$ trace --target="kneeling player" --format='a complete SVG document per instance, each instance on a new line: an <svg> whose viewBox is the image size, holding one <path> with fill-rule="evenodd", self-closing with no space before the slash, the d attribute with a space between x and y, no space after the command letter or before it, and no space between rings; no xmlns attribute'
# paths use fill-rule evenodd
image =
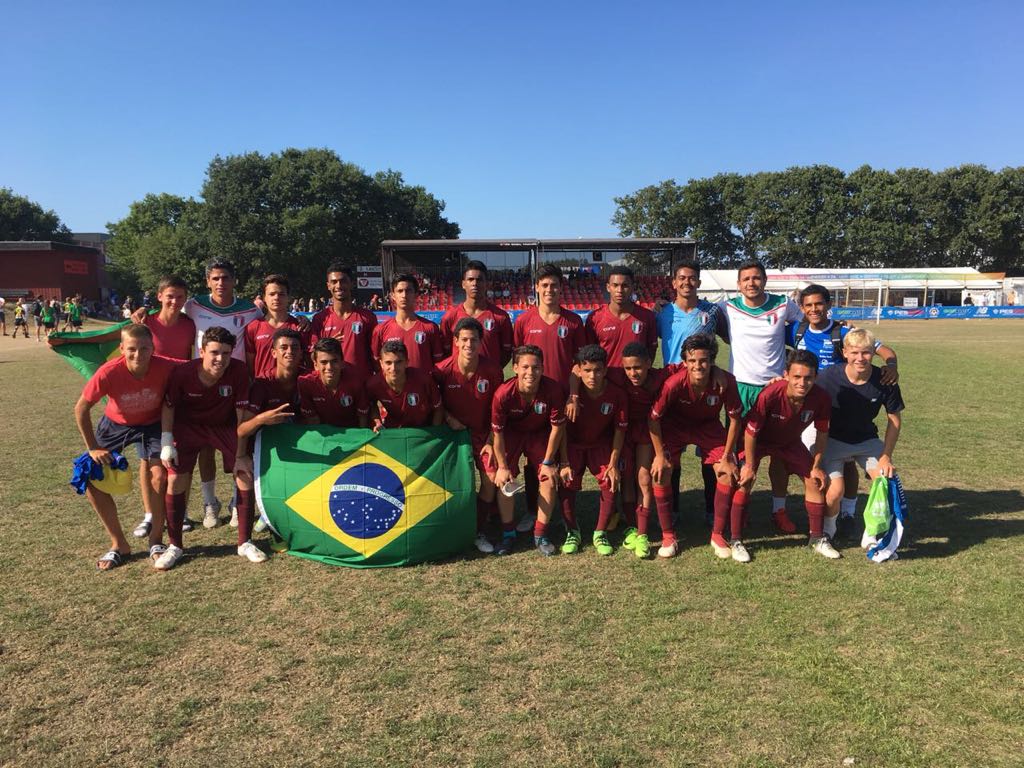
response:
<svg viewBox="0 0 1024 768"><path fill-rule="evenodd" d="M829 473L830 481L826 497L828 511L823 527L825 536L834 537L845 488L843 463L854 461L873 479L879 475L891 477L894 472L892 456L901 428L901 413L904 407L899 385L882 383L883 371L871 363L877 344L872 333L864 328L849 331L843 341L843 351L846 364L831 366L820 374L815 384L831 396L832 407L828 438L823 461L825 471ZM888 419L884 441L880 440L874 420L884 405ZM864 548L876 542L866 534L861 543Z"/></svg>
<svg viewBox="0 0 1024 768"><path fill-rule="evenodd" d="M522 345L513 351L513 377L499 388L492 402L491 426L494 436L494 457L497 467L494 482L499 489L518 475L520 459L525 456L528 463L536 466L539 483L538 513L534 528L534 543L540 553L548 557L556 552L548 536L548 526L556 499L558 486L557 457L565 429L565 394L560 384L543 375L543 354L540 348L532 345ZM511 551L515 532L508 527L513 518L513 498L502 493L498 499L504 534L496 554L506 554Z"/></svg>
<svg viewBox="0 0 1024 768"><path fill-rule="evenodd" d="M168 380L175 365L171 360L153 355L154 346L151 332L143 325L133 324L122 329L120 348L122 356L103 364L88 381L75 407L76 421L92 459L104 465L111 464L111 451L124 451L128 445L135 445L139 460L139 475L147 481L142 484L144 503L153 515L148 531L151 559L159 558L163 553L164 496L167 480L165 471L160 462L160 413ZM86 488L87 497L103 523L111 542L110 550L97 561L97 569L106 571L121 565L131 549L122 530L113 497L89 484ZM104 412L94 432L89 411L104 397L108 397Z"/></svg>
<svg viewBox="0 0 1024 768"><path fill-rule="evenodd" d="M302 421L306 424L322 424L342 428L358 427L365 429L368 425L368 404L363 380L355 367L344 362L341 345L337 338L326 337L317 341L312 350L314 372L299 377L298 384Z"/></svg>
<svg viewBox="0 0 1024 768"><path fill-rule="evenodd" d="M688 444L699 447L704 464L713 467L717 479L714 500L714 519L711 545L720 557L731 557L740 562L749 562L750 558L742 542L742 510L733 503L737 473L734 451L739 438L742 406L735 378L729 373L715 369L717 343L713 336L696 334L686 338L682 348L683 367L666 381L656 402L650 411L649 428L655 454L651 471L659 520L664 535L659 557L673 557L679 550L671 525L672 499L671 477ZM635 550L638 557L644 556L643 550L648 548L646 530L648 517L644 513ZM725 540L725 526L731 510L731 540ZM721 413L724 409L729 418L728 430L721 424Z"/></svg>
<svg viewBox="0 0 1024 768"><path fill-rule="evenodd" d="M379 357L380 372L372 377L366 387L368 401L374 406L373 427L375 432L388 428L438 426L444 421L444 409L437 386L428 372L408 366L408 353L404 343L396 340L390 340L383 343Z"/></svg>
<svg viewBox="0 0 1024 768"><path fill-rule="evenodd" d="M745 432L744 465L740 473L738 500L744 512L760 461L766 456L783 462L788 473L800 476L805 482L805 505L809 520L810 544L814 551L830 559L841 557L823 533L824 502L827 479L821 464L828 432L831 407L828 394L815 385L818 361L814 354L805 350L793 350L787 360L784 379L770 384L759 394L754 406L748 414ZM817 431L813 454L802 444L801 435L808 425L813 423Z"/></svg>
<svg viewBox="0 0 1024 768"><path fill-rule="evenodd" d="M445 408L447 425L457 431L469 429L474 459L480 478L480 485L477 497L477 534L475 544L480 553L492 553L495 549L482 530L486 522L497 507L495 486L493 481L496 468L493 458L490 424L491 408L494 394L503 382L502 372L497 363L480 356L484 333L483 325L472 317L463 317L455 322L452 339L453 355L439 363L433 371ZM514 530L510 521L508 530Z"/></svg>
<svg viewBox="0 0 1024 768"><path fill-rule="evenodd" d="M157 569L169 570L182 558L182 524L185 517L186 495L199 453L203 448L212 447L222 453L224 471L234 473L237 490L247 490L252 488L251 462L236 462L238 445L237 424L244 420L250 382L244 361L232 358L236 337L223 327L215 326L204 331L199 358L177 366L170 376L162 416L161 459L170 472L169 491L166 501L169 548L156 562ZM254 562L261 562L266 556L246 539L238 546L238 554ZM243 515L247 515L251 526L251 508L245 512L239 507L239 537L243 532Z"/></svg>
<svg viewBox="0 0 1024 768"><path fill-rule="evenodd" d="M587 468L598 481L600 492L599 514L593 537L593 545L600 555L611 555L614 551L605 533L614 507L614 496L621 478L618 467L628 422L626 394L623 390L606 380L608 353L596 343L582 347L577 353L575 372L579 378L582 390L577 402L577 418L566 426L566 434L561 447L562 462L560 472L562 484L560 495L563 519L567 529L566 539L560 551L566 554L577 553L581 544L581 538L575 514L576 497L582 486L583 475Z"/></svg>

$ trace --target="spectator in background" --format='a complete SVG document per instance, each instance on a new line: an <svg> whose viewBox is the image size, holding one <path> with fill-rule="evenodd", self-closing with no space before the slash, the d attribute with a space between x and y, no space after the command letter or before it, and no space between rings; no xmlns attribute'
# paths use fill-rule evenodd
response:
<svg viewBox="0 0 1024 768"><path fill-rule="evenodd" d="M2 335L7 336L6 318L5 309L6 300L2 297L0 297L0 329L2 329Z"/></svg>

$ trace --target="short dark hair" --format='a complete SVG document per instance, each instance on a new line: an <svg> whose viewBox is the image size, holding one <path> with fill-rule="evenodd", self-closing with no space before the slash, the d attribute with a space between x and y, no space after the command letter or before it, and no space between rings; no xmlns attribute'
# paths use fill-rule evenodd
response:
<svg viewBox="0 0 1024 768"><path fill-rule="evenodd" d="M543 352L538 346L532 345L522 345L513 349L513 355L512 359L513 365L517 364L519 360L522 356L531 355L538 357L543 364Z"/></svg>
<svg viewBox="0 0 1024 768"><path fill-rule="evenodd" d="M271 345L272 348L276 346L278 341L283 338L293 339L299 343L300 347L302 346L302 336L298 331L290 327L281 327L276 330L272 336Z"/></svg>
<svg viewBox="0 0 1024 768"><path fill-rule="evenodd" d="M484 263L478 260L469 260L465 265L462 271L462 278L464 279L468 271L475 270L482 272L485 277L489 277L488 268Z"/></svg>
<svg viewBox="0 0 1024 768"><path fill-rule="evenodd" d="M819 369L819 361L817 356L813 353L807 350L799 349L794 349L790 351L786 361L786 371L788 372L793 365L804 365L812 369L817 373Z"/></svg>
<svg viewBox="0 0 1024 768"><path fill-rule="evenodd" d="M205 348L209 343L213 342L225 344L234 348L236 341L236 337L229 331L225 328L220 326L212 326L205 331L202 338L201 347Z"/></svg>
<svg viewBox="0 0 1024 768"><path fill-rule="evenodd" d="M748 259L740 263L737 269L737 278L744 271L751 269L758 269L760 272L763 278L766 278L766 270L764 265L759 259Z"/></svg>
<svg viewBox="0 0 1024 768"><path fill-rule="evenodd" d="M652 357L649 348L642 343L633 341L627 344L623 351L621 356L622 358L633 357L637 357L648 361L652 361Z"/></svg>
<svg viewBox="0 0 1024 768"><path fill-rule="evenodd" d="M332 273L339 273L347 275L354 283L356 279L354 269L349 265L339 262L333 262L327 267L326 274L328 275Z"/></svg>
<svg viewBox="0 0 1024 768"><path fill-rule="evenodd" d="M538 282L542 279L552 277L556 278L560 283L565 279L562 271L556 264L546 263L539 267L535 274L534 283Z"/></svg>
<svg viewBox="0 0 1024 768"><path fill-rule="evenodd" d="M419 294L420 290L419 282L415 276L409 273L402 273L393 277L391 281L391 291L395 290L401 283L406 282L412 285L415 293Z"/></svg>
<svg viewBox="0 0 1024 768"><path fill-rule="evenodd" d="M590 363L600 363L607 366L608 357L607 353L599 344L588 344L578 349L575 356L575 361L577 364Z"/></svg>
<svg viewBox="0 0 1024 768"><path fill-rule="evenodd" d="M288 293L290 293L290 284L287 277L281 274L272 274L265 277L262 282L262 289L261 293L265 294L267 286L273 284L283 285Z"/></svg>
<svg viewBox="0 0 1024 768"><path fill-rule="evenodd" d="M616 265L610 269L607 277L608 281L613 275L621 275L629 278L630 282L635 282L635 275L632 269L624 265Z"/></svg>
<svg viewBox="0 0 1024 768"><path fill-rule="evenodd" d="M383 343L380 352L381 359L385 353L388 353L402 356L406 360L408 360L408 351L406 345L401 341L394 338Z"/></svg>
<svg viewBox="0 0 1024 768"><path fill-rule="evenodd" d="M701 269L699 264L696 259L686 259L678 262L673 266L672 273L672 277L675 278L679 270L684 268L693 270L699 279Z"/></svg>
<svg viewBox="0 0 1024 768"><path fill-rule="evenodd" d="M475 332L478 339L483 339L483 328L480 322L474 318L468 317L463 317L456 322L453 331L453 337L458 337L461 331L468 330Z"/></svg>
<svg viewBox="0 0 1024 768"><path fill-rule="evenodd" d="M717 356L718 350L717 340L711 335L702 333L697 333L686 338L683 343L681 350L681 355L684 360L688 352L700 350L707 350L713 364Z"/></svg>
<svg viewBox="0 0 1024 768"><path fill-rule="evenodd" d="M157 286L157 292L158 294L169 287L179 288L187 292L188 286L185 280L176 275L164 275L159 279Z"/></svg>
<svg viewBox="0 0 1024 768"><path fill-rule="evenodd" d="M314 345L312 350L314 361L316 354L321 352L342 357L342 350L340 342L335 337L326 337L318 340Z"/></svg>
<svg viewBox="0 0 1024 768"><path fill-rule="evenodd" d="M217 269L227 271L233 277L237 276L234 264L226 259L221 257L216 257L209 260L205 265L205 275L208 279L212 272Z"/></svg>
<svg viewBox="0 0 1024 768"><path fill-rule="evenodd" d="M801 290L799 294L800 304L809 296L820 295L826 303L831 303L831 295L829 290L825 287L821 285L812 283Z"/></svg>

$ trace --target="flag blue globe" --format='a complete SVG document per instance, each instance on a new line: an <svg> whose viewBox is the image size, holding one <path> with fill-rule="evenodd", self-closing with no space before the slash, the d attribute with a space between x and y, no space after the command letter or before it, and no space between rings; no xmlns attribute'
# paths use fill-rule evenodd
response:
<svg viewBox="0 0 1024 768"><path fill-rule="evenodd" d="M329 497L329 510L335 524L345 533L355 538L371 539L384 534L395 526L402 516L405 505L405 492L399 477L389 468L380 464L368 462L344 471L336 480Z"/></svg>

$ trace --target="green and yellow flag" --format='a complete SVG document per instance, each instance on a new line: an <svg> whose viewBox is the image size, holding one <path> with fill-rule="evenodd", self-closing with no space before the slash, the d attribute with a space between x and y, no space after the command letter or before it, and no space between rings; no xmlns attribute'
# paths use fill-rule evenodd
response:
<svg viewBox="0 0 1024 768"><path fill-rule="evenodd" d="M425 429L389 429L376 435L370 430L284 424L261 428L253 451L257 506L289 553L330 564L354 567L381 567L405 565L449 557L471 548L475 534L475 488L472 452L466 431L455 432L444 426Z"/></svg>
<svg viewBox="0 0 1024 768"><path fill-rule="evenodd" d="M51 348L83 376L88 380L103 363L120 355L119 349L121 329L131 322L126 320L98 330L83 332L59 332L50 334L47 340Z"/></svg>

